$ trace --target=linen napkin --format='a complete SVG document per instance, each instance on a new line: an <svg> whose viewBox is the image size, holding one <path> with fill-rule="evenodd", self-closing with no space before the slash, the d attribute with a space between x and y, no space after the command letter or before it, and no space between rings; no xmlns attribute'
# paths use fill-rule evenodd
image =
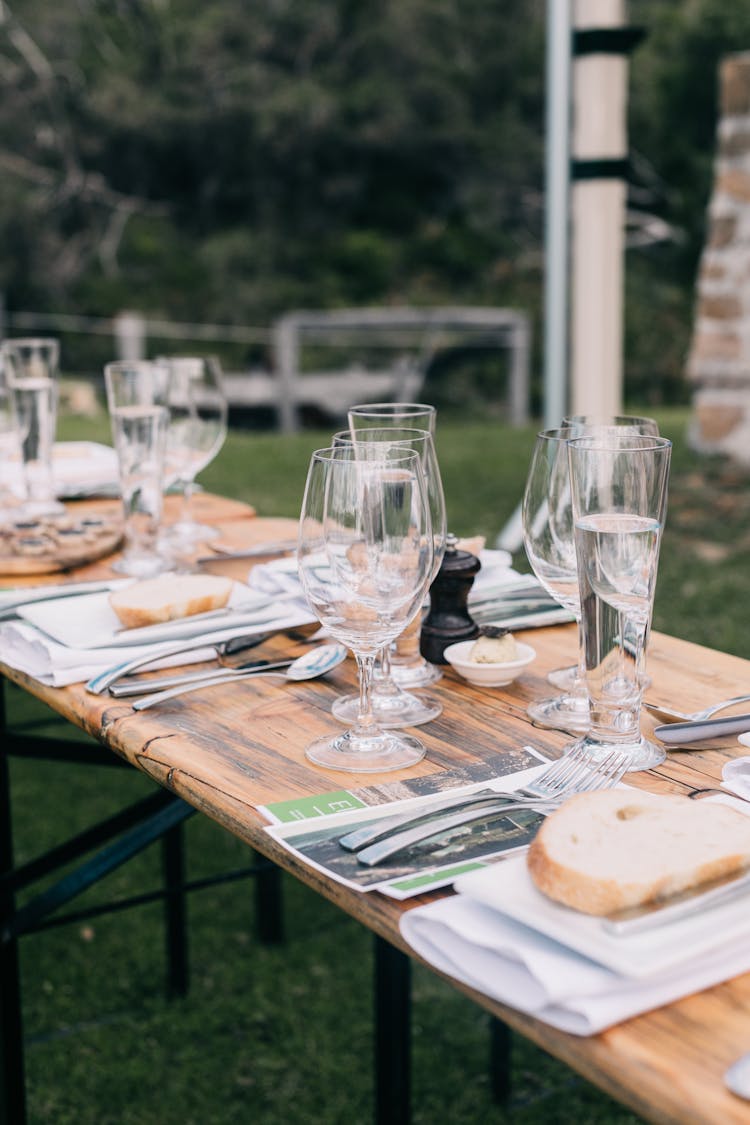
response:
<svg viewBox="0 0 750 1125"><path fill-rule="evenodd" d="M561 1030L583 1036L592 1035L626 1019L677 1000L750 970L750 945L746 936L718 946L713 951L647 977L633 979L612 971L483 904L460 894L409 911L401 918L400 929L406 942L431 966L495 1000L515 1008Z"/></svg>
<svg viewBox="0 0 750 1125"><path fill-rule="evenodd" d="M310 623L314 619L308 611L285 603L279 607L278 616L255 624L206 631L202 638L205 643L201 648L170 656L159 656L168 649L178 645L165 642L92 649L74 648L61 644L29 624L16 621L0 625L0 660L15 669L29 675L49 686L60 687L89 679L115 665L153 653L154 660L147 666L152 669L191 664L211 659L215 655L214 644L236 636L258 634Z"/></svg>
<svg viewBox="0 0 750 1125"><path fill-rule="evenodd" d="M750 757L738 758L723 764L721 788L745 800L750 800ZM750 745L750 735L741 735L738 740L745 745Z"/></svg>

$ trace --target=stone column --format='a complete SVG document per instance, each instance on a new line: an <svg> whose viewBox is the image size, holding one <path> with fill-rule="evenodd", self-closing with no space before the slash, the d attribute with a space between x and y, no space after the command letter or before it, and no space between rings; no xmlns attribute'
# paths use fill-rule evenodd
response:
<svg viewBox="0 0 750 1125"><path fill-rule="evenodd" d="M750 51L725 58L720 69L721 112L714 165L714 183L708 210L707 235L698 273L696 306L687 373L695 386L689 441L697 451L723 453L739 461L750 463Z"/></svg>

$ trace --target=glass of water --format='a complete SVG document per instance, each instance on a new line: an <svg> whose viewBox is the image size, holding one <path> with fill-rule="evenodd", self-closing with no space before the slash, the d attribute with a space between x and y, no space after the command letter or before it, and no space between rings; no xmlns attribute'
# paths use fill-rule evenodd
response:
<svg viewBox="0 0 750 1125"><path fill-rule="evenodd" d="M56 499L53 475L52 457L57 412L59 360L59 342L54 338L19 338L4 340L2 347L2 361L10 396L15 428L21 448L25 497L23 505L23 515L36 517L60 514L64 511L63 505Z"/></svg>
<svg viewBox="0 0 750 1125"><path fill-rule="evenodd" d="M171 559L158 549L157 541L162 515L164 473L168 420L169 371L165 365L149 361L117 361L105 365L105 383L114 444L117 455L125 522L125 550L112 567L118 572L137 577L148 577L169 568Z"/></svg>
<svg viewBox="0 0 750 1125"><path fill-rule="evenodd" d="M650 629L662 531L666 515L671 442L663 437L635 435L626 428L611 428L567 442L586 675L590 709L590 731L576 744L597 760L615 748L628 750L631 770L651 769L665 759L664 749L644 738L639 730L646 644Z"/></svg>

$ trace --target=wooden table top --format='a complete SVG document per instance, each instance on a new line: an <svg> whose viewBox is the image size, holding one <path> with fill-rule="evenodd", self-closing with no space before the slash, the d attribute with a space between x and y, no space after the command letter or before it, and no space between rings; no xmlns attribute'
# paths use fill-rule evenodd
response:
<svg viewBox="0 0 750 1125"><path fill-rule="evenodd" d="M330 713L331 702L356 684L355 664L350 658L323 680L283 684L263 679L220 685L137 714L126 701L87 694L81 683L55 690L0 663L0 671L168 789L177 794L399 948L411 954L397 928L401 912L432 899L436 894L400 903L380 895L356 893L307 866L281 848L265 832L257 807L269 802L446 771L480 760L485 753L513 752L529 741L555 757L570 739L564 733L533 728L525 717L527 703L550 694L546 673L575 659L575 629L571 625L518 634L535 646L539 658L508 688L480 689L465 683L447 666L443 679L429 690L443 702L443 715L418 730L428 755L417 767L384 775L344 774L315 766L304 757L305 746L318 734L342 730ZM748 974L586 1038L566 1034L456 984L479 1003L648 1120L656 1122L750 1123L750 1105L728 1093L721 1078L728 1065L750 1048L750 978ZM750 680L750 662L654 632L650 640L648 666L654 696L689 711L743 691ZM743 752L732 739L722 751L673 752L659 769L630 775L627 782L654 792L682 793L719 783L724 761ZM200 518L221 524L225 540L236 546L280 537L293 523L255 518L247 507L203 495ZM249 563L217 560L210 569L238 577L246 575ZM100 577L108 571L106 560L75 573L75 579ZM268 643L289 652L289 638ZM648 735L654 722L644 713L643 728Z"/></svg>

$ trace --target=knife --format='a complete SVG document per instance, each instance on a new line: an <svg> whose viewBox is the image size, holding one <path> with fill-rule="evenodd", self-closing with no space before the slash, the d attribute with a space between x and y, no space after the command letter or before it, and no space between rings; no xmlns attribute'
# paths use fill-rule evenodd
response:
<svg viewBox="0 0 750 1125"><path fill-rule="evenodd" d="M666 900L657 901L628 909L601 919L604 930L613 936L624 937L664 925L684 917L701 912L708 907L723 905L744 894L750 887L750 872L745 872L739 876L735 873L672 896Z"/></svg>
<svg viewBox="0 0 750 1125"><path fill-rule="evenodd" d="M46 587L30 587L24 590L20 588L18 598L11 602L0 603L0 620L15 616L18 609L30 604L42 601L62 599L87 594L109 591L126 584L126 579L80 582L74 582Z"/></svg>
<svg viewBox="0 0 750 1125"><path fill-rule="evenodd" d="M697 720L673 723L658 726L654 728L654 733L663 743L674 745L695 742L718 737L744 733L750 731L750 714L744 714L725 718Z"/></svg>

